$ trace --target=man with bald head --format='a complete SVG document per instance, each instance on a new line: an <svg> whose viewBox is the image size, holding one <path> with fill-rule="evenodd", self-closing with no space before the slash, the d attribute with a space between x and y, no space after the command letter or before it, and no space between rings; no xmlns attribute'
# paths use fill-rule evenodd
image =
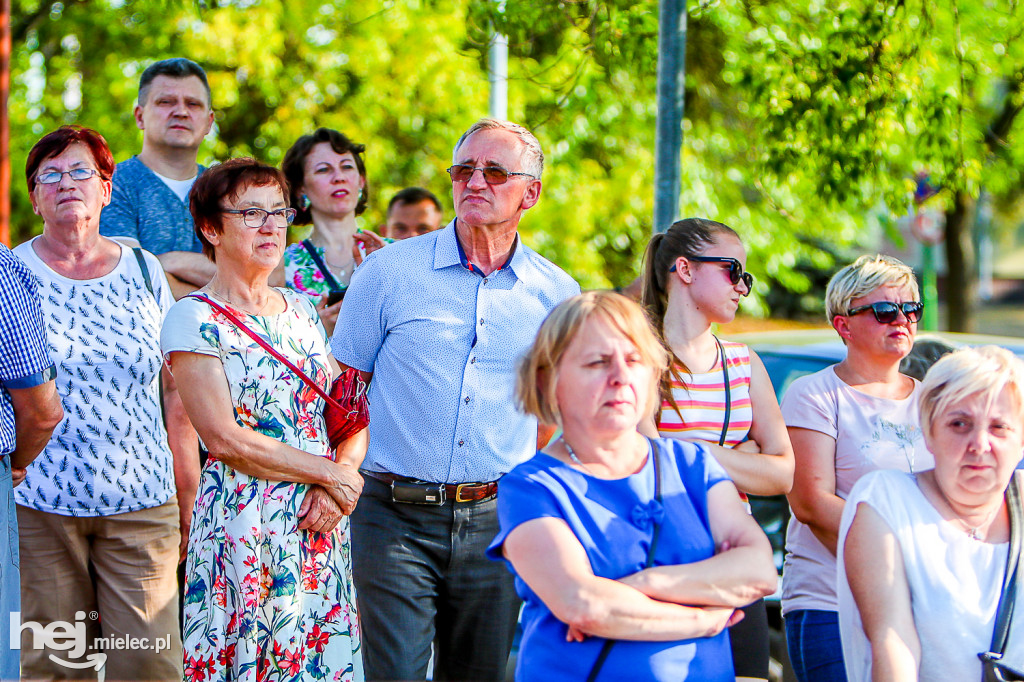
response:
<svg viewBox="0 0 1024 682"><path fill-rule="evenodd" d="M471 126L456 144L450 173L456 217L445 228L374 251L355 273L340 314L332 346L335 358L370 378L370 445L361 469L366 483L352 520L354 570L363 627L363 654L367 680L425 680L433 641L437 643L434 680L503 680L519 607L510 572L503 564L487 560L485 550L498 531L496 508L497 480L534 454L539 440L538 423L514 407L515 364L532 342L543 319L559 302L581 291L573 279L520 241L519 220L541 198L543 155L538 141L526 127L486 118Z"/></svg>

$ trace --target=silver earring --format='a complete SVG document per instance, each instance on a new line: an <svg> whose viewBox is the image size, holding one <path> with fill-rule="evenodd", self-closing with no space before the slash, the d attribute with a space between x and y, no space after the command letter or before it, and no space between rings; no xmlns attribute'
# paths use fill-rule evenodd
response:
<svg viewBox="0 0 1024 682"><path fill-rule="evenodd" d="M300 206L303 210L307 210L311 207L311 202L306 194L302 194L300 198Z"/></svg>
<svg viewBox="0 0 1024 682"><path fill-rule="evenodd" d="M363 199L364 193L363 189L361 186L358 193L357 201L361 201Z"/></svg>

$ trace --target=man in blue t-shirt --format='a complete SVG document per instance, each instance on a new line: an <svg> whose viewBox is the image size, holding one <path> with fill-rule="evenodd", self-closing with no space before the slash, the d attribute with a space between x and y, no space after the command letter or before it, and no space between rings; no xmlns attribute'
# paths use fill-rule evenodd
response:
<svg viewBox="0 0 1024 682"><path fill-rule="evenodd" d="M211 106L211 95L205 72L198 64L184 57L157 61L145 70L140 79L138 102L134 110L136 124L143 133L142 151L136 156L118 164L112 178L113 187L111 201L101 215L101 234L139 245L158 256L170 282L175 299L205 285L214 275L214 265L203 254L188 207L188 193L195 180L204 169L196 163L199 147L212 126L214 115Z"/></svg>

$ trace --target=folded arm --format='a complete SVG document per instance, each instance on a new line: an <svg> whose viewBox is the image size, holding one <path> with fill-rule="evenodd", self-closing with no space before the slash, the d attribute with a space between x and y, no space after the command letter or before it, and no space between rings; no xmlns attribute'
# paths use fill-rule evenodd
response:
<svg viewBox="0 0 1024 682"><path fill-rule="evenodd" d="M203 254L183 251L172 251L157 255L172 286L172 291L177 299L206 285L212 278L216 272L216 265Z"/></svg>
<svg viewBox="0 0 1024 682"><path fill-rule="evenodd" d="M739 608L774 592L777 586L777 576L768 539L751 516L747 513L732 484L726 480L713 486L708 492L708 512L712 534L716 547L723 548L711 558L687 564L659 566L646 569L625 578L621 582L634 587L653 599L680 604Z"/></svg>
<svg viewBox="0 0 1024 682"><path fill-rule="evenodd" d="M546 517L527 521L510 532L503 546L504 555L512 563L517 573L537 594L557 618L581 633L615 639L646 641L665 641L713 636L726 627L735 610L727 607L691 607L654 600L627 584L595 576L585 550L563 520Z"/></svg>
<svg viewBox="0 0 1024 682"><path fill-rule="evenodd" d="M713 446L713 454L730 476L738 489L746 493L756 495L777 495L789 493L793 485L794 467L794 454L772 383L760 358L752 350L750 354L751 372L750 395L753 417L750 433L751 440L759 445L754 451L742 448L730 449Z"/></svg>

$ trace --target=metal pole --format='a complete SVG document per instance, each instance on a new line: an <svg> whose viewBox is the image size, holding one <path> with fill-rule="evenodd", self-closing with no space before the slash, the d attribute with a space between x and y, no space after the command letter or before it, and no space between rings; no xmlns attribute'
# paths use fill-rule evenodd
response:
<svg viewBox="0 0 1024 682"><path fill-rule="evenodd" d="M921 283L921 292L924 308L920 326L921 331L938 331L938 309L939 303L937 289L937 281L935 260L936 248L931 244L922 242Z"/></svg>
<svg viewBox="0 0 1024 682"><path fill-rule="evenodd" d="M687 23L686 0L661 0L659 6L659 39L657 101L655 192L653 227L655 232L665 232L678 216L681 174L682 121L684 109L685 58Z"/></svg>
<svg viewBox="0 0 1024 682"><path fill-rule="evenodd" d="M490 88L489 103L489 117L507 121L508 42L507 36L495 32L491 38L488 57L488 67ZM504 1L500 0L499 11L504 13Z"/></svg>
<svg viewBox="0 0 1024 682"><path fill-rule="evenodd" d="M7 245L11 244L10 223L10 140L8 107L10 79L11 31L10 21L11 17L10 0L0 0L0 243Z"/></svg>

